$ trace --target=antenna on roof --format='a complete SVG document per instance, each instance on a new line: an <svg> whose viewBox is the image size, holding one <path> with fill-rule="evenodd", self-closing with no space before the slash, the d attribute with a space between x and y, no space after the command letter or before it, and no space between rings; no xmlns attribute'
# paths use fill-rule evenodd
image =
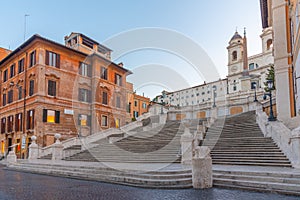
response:
<svg viewBox="0 0 300 200"><path fill-rule="evenodd" d="M30 16L29 14L25 14L24 17L24 41L25 43L26 35L26 24L27 26L26 21L27 17Z"/></svg>

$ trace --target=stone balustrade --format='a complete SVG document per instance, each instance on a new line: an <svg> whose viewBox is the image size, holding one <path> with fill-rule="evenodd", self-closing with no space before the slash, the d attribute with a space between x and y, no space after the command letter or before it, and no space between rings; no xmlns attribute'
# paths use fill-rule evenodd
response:
<svg viewBox="0 0 300 200"><path fill-rule="evenodd" d="M262 131L265 137L271 137L291 162L293 167L298 168L300 168L300 129L299 127L293 130L291 130L285 126L282 122L278 121L274 121L270 122L268 121L268 117L265 112L264 113L261 109L257 109L256 114L256 120Z"/></svg>

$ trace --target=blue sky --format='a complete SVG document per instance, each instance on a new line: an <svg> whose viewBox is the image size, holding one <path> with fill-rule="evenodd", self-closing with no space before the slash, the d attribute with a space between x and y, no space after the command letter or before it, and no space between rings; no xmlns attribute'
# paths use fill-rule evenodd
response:
<svg viewBox="0 0 300 200"><path fill-rule="evenodd" d="M204 49L208 55L212 59L222 78L226 77L227 71L227 50L228 42L234 33L236 28L242 34L244 26L247 28L248 46L248 50L249 56L261 52L261 43L259 35L262 31L260 15L259 0L223 0L211 1L189 0L185 1L181 0L143 0L130 0L124 1L118 0L91 0L79 1L75 0L71 1L67 0L61 1L54 0L50 1L20 0L12 0L8 1L0 0L0 28L0 46L7 48L14 49L23 42L24 24L24 14L30 15L27 19L27 26L26 39L36 33L58 42L63 43L63 38L71 32L81 32L100 42L100 43L122 32L138 28L149 27L156 27L176 31L191 39ZM165 65L178 71L187 81L188 85L192 86L203 83L205 78L196 76L188 70L187 63L173 56L166 53L152 50L148 50L141 52L134 52L115 61L117 62L122 61L125 65L125 67L133 70L139 66L151 63L157 63ZM151 97L162 88L157 87L155 91L150 91L149 88L137 87L139 93L144 92ZM187 87L183 83L182 87ZM170 88L173 90L178 88Z"/></svg>

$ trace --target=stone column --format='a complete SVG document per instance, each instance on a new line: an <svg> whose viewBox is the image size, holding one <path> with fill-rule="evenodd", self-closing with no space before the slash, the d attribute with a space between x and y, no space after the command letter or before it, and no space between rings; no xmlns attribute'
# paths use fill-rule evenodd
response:
<svg viewBox="0 0 300 200"><path fill-rule="evenodd" d="M29 147L29 155L28 160L34 160L38 158L39 152L39 148L36 142L37 137L36 136L32 136L31 138L32 142L30 146Z"/></svg>
<svg viewBox="0 0 300 200"><path fill-rule="evenodd" d="M183 164L191 164L192 158L193 148L192 150L192 145L194 138L190 131L188 127L185 127L184 133L181 137L181 141L180 139L181 145L181 151L182 155L181 162Z"/></svg>
<svg viewBox="0 0 300 200"><path fill-rule="evenodd" d="M292 164L294 168L298 168L299 170L300 166L300 127L297 128L292 131L292 136L291 140L292 150L294 154L292 162Z"/></svg>
<svg viewBox="0 0 300 200"><path fill-rule="evenodd" d="M62 160L63 156L63 146L59 139L61 138L61 135L59 134L55 134L56 142L53 144L52 149L52 160Z"/></svg>
<svg viewBox="0 0 300 200"><path fill-rule="evenodd" d="M210 150L208 147L202 146L200 147L196 147L195 152L195 154L192 160L192 175L193 187L197 189L211 188L213 183L212 172L212 160L210 154Z"/></svg>

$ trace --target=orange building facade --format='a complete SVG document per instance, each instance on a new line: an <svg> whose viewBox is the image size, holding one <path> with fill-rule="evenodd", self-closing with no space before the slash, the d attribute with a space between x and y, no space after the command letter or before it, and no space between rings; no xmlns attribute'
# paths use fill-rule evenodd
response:
<svg viewBox="0 0 300 200"><path fill-rule="evenodd" d="M148 112L149 110L150 98L146 97L136 94L137 93L133 91L133 84L128 82L127 83L127 94L128 92L127 99L128 104L127 107L127 114L128 112L127 118L127 122L135 121L137 117L138 117L143 114Z"/></svg>
<svg viewBox="0 0 300 200"><path fill-rule="evenodd" d="M1 153L3 154L9 150L11 145L17 145L16 154L25 158L27 154L27 149L30 143L30 136L37 135L37 143L41 146L47 146L54 143L54 134L58 133L62 134L62 140L77 136L86 136L111 127L119 127L126 124L127 114L126 108L128 104L127 97L126 76L132 73L121 65L116 64L110 60L110 49L79 33L73 33L65 38L66 46L44 38L38 35L34 35L23 44L0 61L0 88L1 98L0 127Z"/></svg>

